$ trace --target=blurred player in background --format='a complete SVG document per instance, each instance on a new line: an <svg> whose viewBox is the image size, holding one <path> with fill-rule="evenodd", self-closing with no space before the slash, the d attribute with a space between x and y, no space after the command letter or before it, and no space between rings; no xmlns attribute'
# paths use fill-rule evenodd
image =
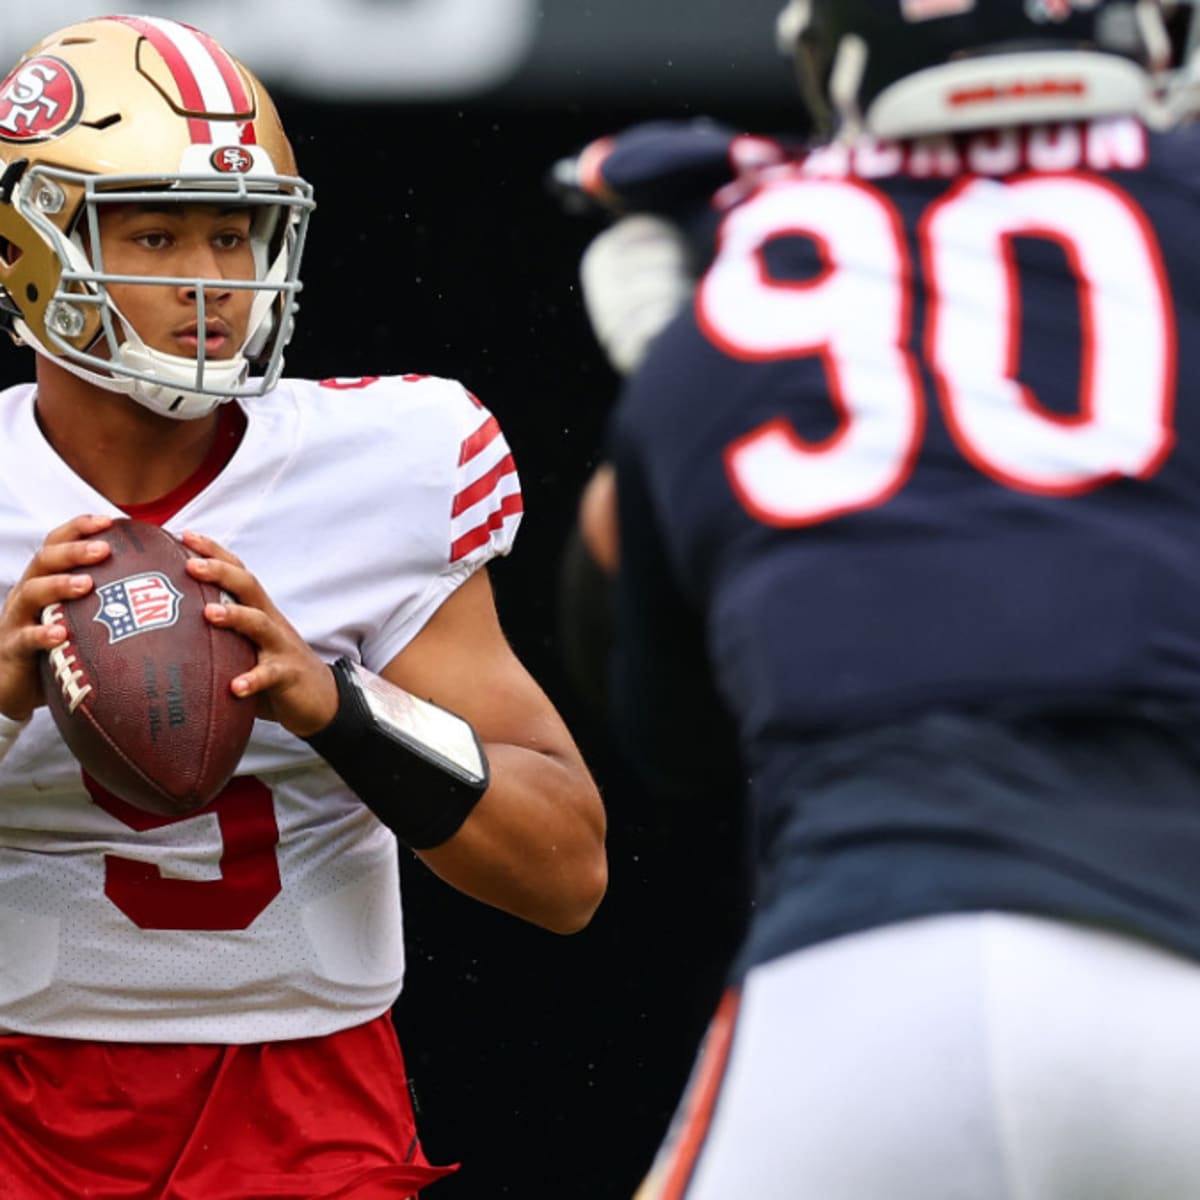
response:
<svg viewBox="0 0 1200 1200"><path fill-rule="evenodd" d="M563 934L585 926L605 890L604 817L595 786L558 713L506 644L484 564L510 549L523 506L512 458L495 419L457 382L419 376L311 381L280 379L312 199L266 91L245 68L202 32L156 17L104 17L51 34L0 83L0 298L5 326L36 353L36 381L0 393L0 746L0 1186L6 1200L81 1197L152 1200L410 1196L445 1173L422 1154L390 1014L404 974L397 842L458 890ZM195 556L188 568L234 598L205 615L256 644L258 665L230 685L255 703L260 718L237 778L197 815L169 820L137 809L85 777L57 734L40 690L37 659L63 636L40 618L47 605L91 591L89 569L109 552L95 537L123 513L181 532ZM403 740L406 692L465 717L483 747L484 763L434 729L429 741L454 763L442 770Z"/></svg>
<svg viewBox="0 0 1200 1200"><path fill-rule="evenodd" d="M702 122L644 125L590 145L572 166L574 184L619 217L585 252L582 275L588 311L615 368L630 373L611 426L610 461L588 489L580 517L584 535L615 574L615 653L609 685L615 731L648 783L690 819L714 780L743 779L757 866L755 913L671 1130L640 1194L645 1200L1010 1200L1194 1200L1200 1189L1200 651L1200 413L1191 386L1200 375L1200 129L1187 124L1197 100L1196 9L1164 0L792 0L778 24L824 138L794 147Z"/></svg>

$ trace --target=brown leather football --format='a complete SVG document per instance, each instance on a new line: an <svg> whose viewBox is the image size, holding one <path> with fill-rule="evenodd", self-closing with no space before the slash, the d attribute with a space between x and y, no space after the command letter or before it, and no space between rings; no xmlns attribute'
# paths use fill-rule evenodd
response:
<svg viewBox="0 0 1200 1200"><path fill-rule="evenodd" d="M124 518L96 537L110 542L112 553L105 561L87 569L95 584L88 595L47 606L41 620L63 624L68 639L40 658L45 697L61 735L86 772L110 792L144 810L169 817L193 813L215 799L233 776L250 737L254 719L254 701L235 697L229 681L254 665L257 655L252 643L237 633L212 626L203 616L204 604L222 599L220 588L189 576L184 564L191 553L174 536L157 526Z"/></svg>

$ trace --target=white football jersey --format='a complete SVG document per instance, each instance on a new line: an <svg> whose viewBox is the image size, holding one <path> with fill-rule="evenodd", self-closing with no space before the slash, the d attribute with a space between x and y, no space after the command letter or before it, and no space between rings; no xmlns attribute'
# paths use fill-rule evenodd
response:
<svg viewBox="0 0 1200 1200"><path fill-rule="evenodd" d="M309 747L274 723L259 721L236 777L214 804L186 819L157 818L90 787L43 706L0 766L0 1031L117 1041L256 1042L322 1034L359 1024L388 1010L401 990L404 960L397 841ZM166 523L174 533L191 528L215 538L245 562L286 617L326 661L347 654L378 671L409 643L453 590L493 555L508 553L520 519L521 495L512 456L494 417L456 382L408 375L360 381L284 381L267 396L246 402L248 424L242 442L220 475ZM0 393L0 588L11 588L50 529L81 513L121 513L66 466L45 440L34 417L34 386L25 384Z"/></svg>

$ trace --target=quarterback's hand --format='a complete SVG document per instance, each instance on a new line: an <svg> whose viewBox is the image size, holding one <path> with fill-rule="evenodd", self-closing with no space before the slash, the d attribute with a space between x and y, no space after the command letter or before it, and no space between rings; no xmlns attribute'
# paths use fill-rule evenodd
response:
<svg viewBox="0 0 1200 1200"><path fill-rule="evenodd" d="M647 214L637 214L621 218L594 238L581 259L580 274L584 305L595 335L617 373L628 374L639 366L652 339L664 328L689 299L694 285L687 244L681 232L669 221Z"/></svg>
<svg viewBox="0 0 1200 1200"><path fill-rule="evenodd" d="M219 586L232 597L228 603L207 605L204 616L214 625L241 633L256 645L258 654L256 667L230 681L232 689L238 696L255 697L259 717L275 721L297 737L307 737L328 725L338 709L337 685L331 671L270 600L259 581L238 558L210 538L188 530L181 539L196 557L188 559L187 568L194 577Z"/></svg>
<svg viewBox="0 0 1200 1200"><path fill-rule="evenodd" d="M41 624L41 613L46 606L87 594L94 584L86 569L107 558L112 551L107 542L90 539L111 526L112 517L84 514L51 531L5 599L0 612L0 714L17 721L25 720L44 700L39 674L38 653L52 650L66 638L66 630L60 623Z"/></svg>

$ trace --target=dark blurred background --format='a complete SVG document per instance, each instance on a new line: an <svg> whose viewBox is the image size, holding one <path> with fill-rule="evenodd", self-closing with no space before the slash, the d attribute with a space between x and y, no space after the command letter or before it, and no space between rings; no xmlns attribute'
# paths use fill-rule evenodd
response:
<svg viewBox="0 0 1200 1200"><path fill-rule="evenodd" d="M515 553L492 568L501 616L514 647L566 716L603 788L609 815L610 892L590 928L568 939L545 933L457 895L412 858L404 877L409 969L395 1017L412 1075L426 1150L435 1162L461 1161L460 1173L430 1189L431 1200L501 1197L615 1200L631 1197L648 1165L687 1076L745 912L734 806L665 811L635 787L613 752L603 722L570 683L558 634L557 577L579 490L596 460L618 382L593 342L577 289L577 264L595 220L566 214L544 183L551 164L593 138L646 118L713 115L749 131L798 129L802 119L788 64L774 52L773 21L781 0L310 0L161 0L123 8L187 21L210 32L266 79L319 202L311 228L298 333L288 354L288 374L315 377L414 372L457 377L499 416L521 470L526 510ZM6 0L0 18L0 58L9 63L44 32L107 9L75 0ZM0 368L4 385L29 376L25 354L3 347Z"/></svg>

